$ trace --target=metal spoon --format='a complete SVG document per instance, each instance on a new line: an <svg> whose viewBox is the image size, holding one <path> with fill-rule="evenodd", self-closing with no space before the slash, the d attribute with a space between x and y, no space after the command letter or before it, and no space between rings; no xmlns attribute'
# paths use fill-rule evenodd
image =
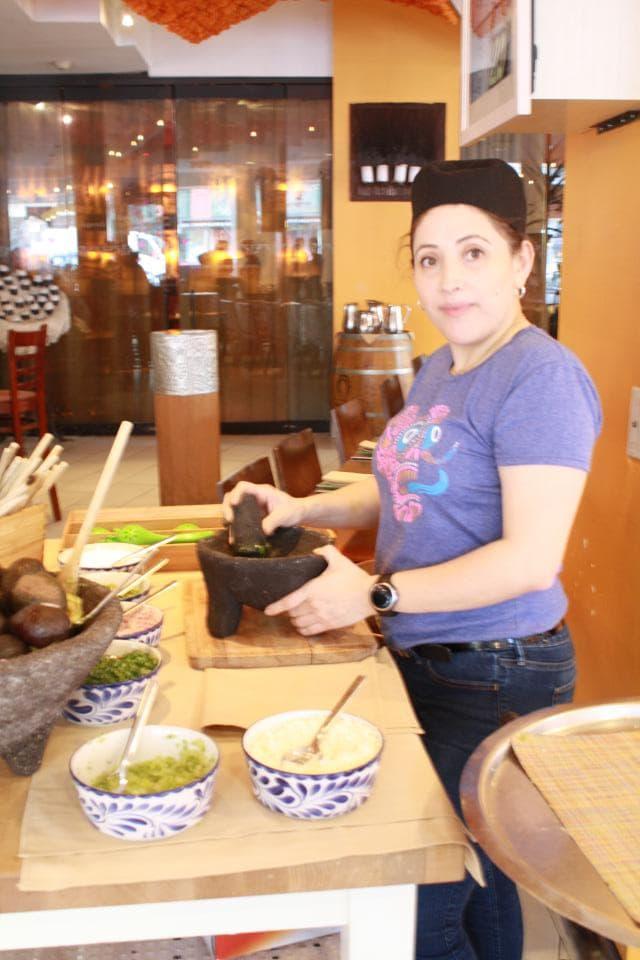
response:
<svg viewBox="0 0 640 960"><path fill-rule="evenodd" d="M176 534L172 535L153 544L147 544L132 552L113 564L114 568L124 565L129 565L133 559L140 556L148 560L163 546L175 540Z"/></svg>
<svg viewBox="0 0 640 960"><path fill-rule="evenodd" d="M158 683L156 678L152 678L146 685L139 703L135 716L120 762L115 771L118 777L118 786L119 792L124 792L128 782L127 770L138 746L143 729L149 716L158 691Z"/></svg>
<svg viewBox="0 0 640 960"><path fill-rule="evenodd" d="M134 602L129 603L127 609L123 614L123 618L126 618L135 608L149 603L149 602L160 594L169 590L177 586L178 582L177 580L173 580L150 593L145 597Z"/></svg>
<svg viewBox="0 0 640 960"><path fill-rule="evenodd" d="M366 678L364 675L358 675L338 701L324 720L313 738L308 745L292 749L282 756L282 760L288 762L302 764L320 754L320 737L325 732L329 725L340 711L346 704Z"/></svg>

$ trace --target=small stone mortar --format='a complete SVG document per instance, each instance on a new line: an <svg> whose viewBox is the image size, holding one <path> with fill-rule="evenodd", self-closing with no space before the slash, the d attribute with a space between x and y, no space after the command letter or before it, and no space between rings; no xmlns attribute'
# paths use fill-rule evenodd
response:
<svg viewBox="0 0 640 960"><path fill-rule="evenodd" d="M51 729L60 716L62 708L70 694L79 687L110 644L121 622L122 614L120 603L114 598L83 631L67 639L12 659L0 660L0 757L4 758L13 772L19 775L31 775L39 768ZM80 581L79 590L85 609L89 610L108 592L104 587L88 581Z"/></svg>
<svg viewBox="0 0 640 960"><path fill-rule="evenodd" d="M320 531L303 528L299 539L289 554L282 556L258 557L237 556L232 553L225 530L197 544L198 559L205 578L209 600L207 625L210 633L216 638L224 638L237 632L244 604L260 610L297 589L309 580L319 575L327 566L325 559L313 553L315 549L331 542L330 536Z"/></svg>

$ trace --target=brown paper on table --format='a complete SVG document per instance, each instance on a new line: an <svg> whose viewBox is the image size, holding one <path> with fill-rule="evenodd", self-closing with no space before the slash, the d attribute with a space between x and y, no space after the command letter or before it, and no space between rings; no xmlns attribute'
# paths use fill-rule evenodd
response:
<svg viewBox="0 0 640 960"><path fill-rule="evenodd" d="M512 747L530 779L542 794L571 836L636 923L640 923L640 730L605 733L553 735L520 734L512 739Z"/></svg>
<svg viewBox="0 0 640 960"><path fill-rule="evenodd" d="M287 666L277 668L254 668L243 670L217 668L204 670L205 680L202 726L228 726L245 729L257 720L268 715L297 709L330 709L357 675L363 674L367 680L347 706L347 712L363 717L379 727L385 734L403 732L421 733L421 728L409 702L401 677L388 650L383 648L364 661L314 665L312 669L307 666Z"/></svg>
<svg viewBox="0 0 640 960"><path fill-rule="evenodd" d="M221 738L221 764L211 809L199 824L174 837L153 842L129 842L108 838L92 826L82 812L67 768L71 743L78 740L78 730L67 730L48 746L47 762L33 777L23 820L19 854L21 861L19 888L24 891L62 889L68 887L170 880L224 874L334 859L355 855L382 854L419 846L462 845L469 870L476 871L475 855L426 757L419 738L412 734L394 734L386 739L378 780L371 797L357 810L333 820L303 822L267 810L254 798L238 736L227 735Z"/></svg>

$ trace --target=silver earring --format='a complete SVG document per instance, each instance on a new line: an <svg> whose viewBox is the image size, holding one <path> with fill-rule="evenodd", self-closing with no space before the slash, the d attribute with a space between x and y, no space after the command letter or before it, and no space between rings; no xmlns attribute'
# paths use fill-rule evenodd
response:
<svg viewBox="0 0 640 960"><path fill-rule="evenodd" d="M521 300L525 295L526 293L526 287L527 286L523 285L518 288L518 295Z"/></svg>

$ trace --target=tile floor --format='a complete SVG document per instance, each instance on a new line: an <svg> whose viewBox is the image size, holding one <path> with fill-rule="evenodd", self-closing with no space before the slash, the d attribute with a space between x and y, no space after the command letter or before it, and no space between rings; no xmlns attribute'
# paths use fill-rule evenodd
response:
<svg viewBox="0 0 640 960"><path fill-rule="evenodd" d="M65 437L63 444L63 458L71 464L59 484L58 491L63 517L62 522L49 524L47 531L49 537L60 536L66 515L70 510L86 508L90 499L112 443L113 437L83 437ZM156 438L152 436L132 436L105 502L106 507L152 506L160 503L156 463ZM282 439L282 435L222 435L221 440L221 477L226 476L259 456L270 455L274 445ZM334 469L339 465L334 443L329 434L316 434L316 442L323 472Z"/></svg>
<svg viewBox="0 0 640 960"><path fill-rule="evenodd" d="M63 441L64 457L70 465L59 486L59 494L63 516L62 522L49 524L47 530L48 537L61 535L65 517L69 510L86 508L112 442L111 437L68 437ZM156 466L156 439L152 436L132 436L105 505L111 507L154 505L160 503ZM552 916L543 906L524 894L523 899L526 935L524 960L570 960L558 935ZM221 437L221 473L223 477L259 456L268 455L281 436L266 435L262 436L226 435ZM323 472L336 468L339 464L334 444L330 436L326 434L315 437ZM303 960L307 955L308 945L288 946L285 956L293 960ZM261 952L260 959L277 954L284 960L285 951Z"/></svg>

